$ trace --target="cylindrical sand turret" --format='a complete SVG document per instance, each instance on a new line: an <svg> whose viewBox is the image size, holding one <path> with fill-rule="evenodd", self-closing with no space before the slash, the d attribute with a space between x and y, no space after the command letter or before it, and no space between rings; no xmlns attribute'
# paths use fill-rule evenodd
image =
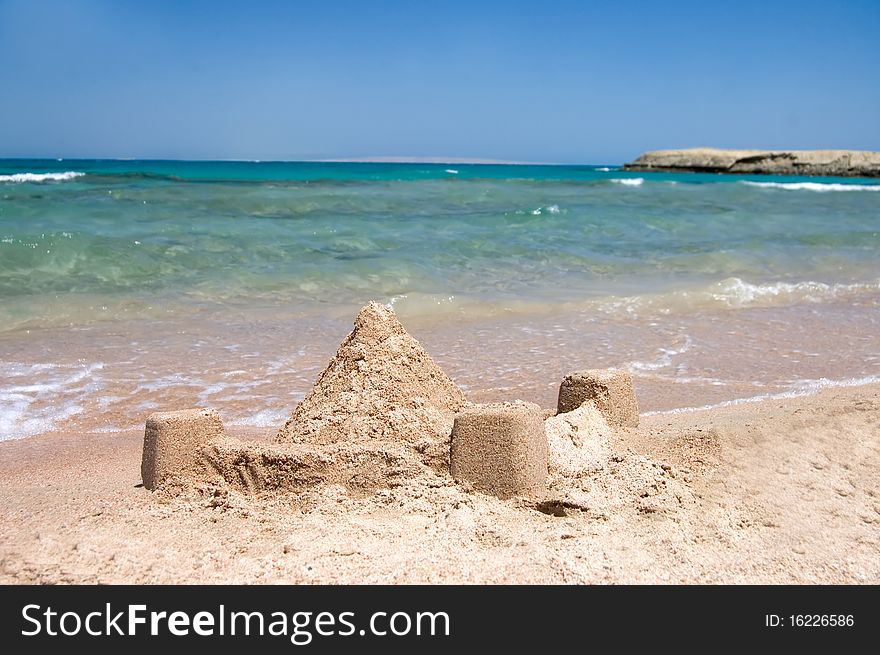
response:
<svg viewBox="0 0 880 655"><path fill-rule="evenodd" d="M504 498L515 496L539 497L546 491L548 466L547 438L545 433L543 412L539 406L531 403L516 402L478 405L465 409L456 416L452 433L450 459L452 477L458 480L471 483L478 490Z"/></svg>
<svg viewBox="0 0 880 655"><path fill-rule="evenodd" d="M189 409L184 410L154 413L150 415L146 422L141 471L144 485L147 489L154 490L167 478L176 477L186 477L196 464L199 447L224 437L224 429L218 413L212 409Z"/></svg>
<svg viewBox="0 0 880 655"><path fill-rule="evenodd" d="M639 422L639 411L631 375L626 371L614 369L600 369L575 372L565 377L560 386L557 411L560 414L572 411L588 401L593 401L600 412L610 425L637 427Z"/></svg>

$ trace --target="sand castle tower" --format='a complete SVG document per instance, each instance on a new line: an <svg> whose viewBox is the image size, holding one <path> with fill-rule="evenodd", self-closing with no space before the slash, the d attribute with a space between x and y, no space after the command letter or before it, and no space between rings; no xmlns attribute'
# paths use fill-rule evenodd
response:
<svg viewBox="0 0 880 655"><path fill-rule="evenodd" d="M456 412L467 404L464 394L433 360L419 343L407 333L391 309L372 301L359 312L352 331L342 343L306 398L296 407L276 438L276 442L321 445L340 443L387 441L406 442L424 453L442 445L447 448Z"/></svg>

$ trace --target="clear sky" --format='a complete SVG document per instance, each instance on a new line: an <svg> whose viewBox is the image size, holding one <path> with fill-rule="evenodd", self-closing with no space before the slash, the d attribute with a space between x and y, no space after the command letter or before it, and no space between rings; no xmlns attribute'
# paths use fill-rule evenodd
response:
<svg viewBox="0 0 880 655"><path fill-rule="evenodd" d="M0 156L289 159L382 156L457 156L553 162L620 163L648 149L709 145L723 147L880 149L880 0L809 2L608 1L538 2L455 0L270 2L73 0L0 0Z"/></svg>

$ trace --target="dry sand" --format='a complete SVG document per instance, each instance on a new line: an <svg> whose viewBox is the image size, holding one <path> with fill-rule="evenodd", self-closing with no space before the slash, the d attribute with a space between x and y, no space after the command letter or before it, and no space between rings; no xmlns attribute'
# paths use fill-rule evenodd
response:
<svg viewBox="0 0 880 655"><path fill-rule="evenodd" d="M430 470L371 493L357 493L337 483L291 493L247 494L237 489L194 490L179 496L152 493L139 485L143 430L111 434L56 434L0 443L0 582L9 583L623 583L648 582L753 583L880 583L880 385L825 390L814 396L740 405L689 413L642 416L640 428L605 429L572 411L567 422L586 421L582 439L568 439L558 420L549 440L557 443L549 493L545 501L501 500L464 489ZM229 431L234 436L271 442L275 431Z"/></svg>

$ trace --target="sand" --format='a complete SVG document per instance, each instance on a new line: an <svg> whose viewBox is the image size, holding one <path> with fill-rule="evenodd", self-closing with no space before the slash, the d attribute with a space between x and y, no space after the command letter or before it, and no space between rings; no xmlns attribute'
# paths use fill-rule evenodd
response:
<svg viewBox="0 0 880 655"><path fill-rule="evenodd" d="M880 572L880 385L826 390L813 396L738 405L689 413L642 415L639 428L615 428L579 459L568 453L568 476L552 475L547 501L504 500L474 492L430 472L403 479L395 486L360 495L333 482L294 493L253 493L237 489L172 496L152 493L141 486L140 469L143 431L49 435L0 443L0 583L581 583L687 582L691 583L879 583ZM228 429L231 437L271 444L276 431Z"/></svg>
<svg viewBox="0 0 880 655"><path fill-rule="evenodd" d="M82 583L355 583L442 582L457 583L732 582L877 583L880 573L880 385L833 389L811 396L685 412L638 415L630 376L609 371L581 372L561 413L529 403L472 404L385 305L369 304L311 389L279 431L224 427L216 412L201 410L153 414L143 431L56 434L0 444L0 504L4 529L0 546L0 582Z"/></svg>

